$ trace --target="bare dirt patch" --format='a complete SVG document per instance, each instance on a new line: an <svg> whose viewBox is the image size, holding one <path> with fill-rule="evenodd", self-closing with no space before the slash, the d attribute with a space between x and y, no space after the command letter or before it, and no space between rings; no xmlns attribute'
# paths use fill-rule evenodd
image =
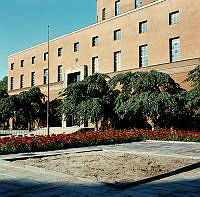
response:
<svg viewBox="0 0 200 197"><path fill-rule="evenodd" d="M21 160L15 161L24 164L52 170L80 177L88 178L106 182L110 183L127 182L134 181L168 172L187 165L197 162L199 160L177 158L166 156L144 155L140 155L128 153L112 151L103 151L101 152L91 152L70 154L40 158L32 159Z"/></svg>

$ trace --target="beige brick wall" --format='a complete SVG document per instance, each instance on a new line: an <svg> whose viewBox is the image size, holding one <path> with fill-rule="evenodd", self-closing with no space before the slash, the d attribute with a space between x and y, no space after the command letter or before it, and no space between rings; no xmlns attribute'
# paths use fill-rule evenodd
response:
<svg viewBox="0 0 200 197"><path fill-rule="evenodd" d="M178 82L182 81L186 73L199 63L198 58L200 55L200 41L199 37L200 27L200 1L196 0L163 0L147 5L142 8L134 10L82 29L78 31L71 33L50 41L50 81L52 87L56 84L56 90L52 90L52 95L56 95L63 87L63 83L57 83L58 64L63 66L63 80L64 78L64 70L73 67L84 65L88 66L88 74L92 74L92 57L99 56L99 73L113 73L114 70L113 53L117 51L121 51L122 60L121 61L121 67L122 71L126 71L130 70L134 71L154 69L159 69L166 66L165 72L167 72L174 76ZM29 89L31 84L31 72L36 72L36 85L40 86L45 91L43 83L43 73L45 68L47 68L47 61L43 61L43 55L47 50L47 43L42 44L9 56L8 61L8 88L10 91L10 78L14 76L14 90L8 92L11 94ZM180 37L181 45L181 60L185 60L175 63L170 63L169 52L169 38ZM148 57L149 67L141 69L139 69L139 45L148 44ZM169 13L179 10L180 14L180 23L173 25L169 25ZM148 31L139 35L139 22L148 20ZM113 31L117 29L121 29L122 36L121 40L113 41ZM99 36L99 45L92 48L92 37ZM80 52L73 52L73 46L75 42L80 42ZM24 73L24 88L20 90L20 75ZM58 58L57 51L61 46L63 49L63 55ZM31 65L31 60L32 56L36 56L36 63ZM24 67L20 68L20 61L24 59ZM129 5L129 1L123 1L125 7ZM11 63L15 64L14 69L10 70ZM105 1L110 3L115 1ZM192 63L189 59L194 59Z"/></svg>

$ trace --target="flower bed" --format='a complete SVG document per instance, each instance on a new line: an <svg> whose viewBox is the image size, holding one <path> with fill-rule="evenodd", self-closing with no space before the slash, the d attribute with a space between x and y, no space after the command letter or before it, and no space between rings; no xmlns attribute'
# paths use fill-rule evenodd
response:
<svg viewBox="0 0 200 197"><path fill-rule="evenodd" d="M112 130L101 131L95 132L97 131L89 131L83 133L79 132L71 134L60 134L56 135L54 134L50 136L39 135L33 136L35 135L29 136L17 136L5 137L0 140L0 154L16 153L21 152L28 152L41 151L61 149L87 146L96 145L109 144L113 144L131 142L145 140L156 140L175 141L198 142L200 142L200 132L184 131L173 131L162 129L158 129L154 131L149 130L145 130L139 129L141 130L132 129L134 130L120 130L116 131Z"/></svg>
<svg viewBox="0 0 200 197"><path fill-rule="evenodd" d="M127 130L127 132L132 132L136 134L134 135L140 136L145 140L153 140L170 141L177 141L194 142L200 142L200 132L188 131L176 130L170 131L172 130L162 129L157 129L153 131L151 130L145 130L141 129L139 130ZM124 133L126 130L123 130Z"/></svg>
<svg viewBox="0 0 200 197"><path fill-rule="evenodd" d="M23 152L28 152L41 151L61 149L67 148L78 147L88 146L95 145L108 144L123 143L128 142L139 141L143 139L137 135L139 134L132 132L128 132L106 131L100 132L90 131L88 132L82 133L64 134L60 134L56 135L54 134L50 136L33 136L35 135L29 136L19 136L5 137L1 139L0 140L0 154L16 153Z"/></svg>

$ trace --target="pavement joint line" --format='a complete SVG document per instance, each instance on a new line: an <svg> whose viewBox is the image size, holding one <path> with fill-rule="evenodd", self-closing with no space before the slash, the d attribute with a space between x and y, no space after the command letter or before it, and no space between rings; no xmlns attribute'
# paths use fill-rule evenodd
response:
<svg viewBox="0 0 200 197"><path fill-rule="evenodd" d="M195 169L200 168L200 162L198 162L196 163L182 167L183 168L179 168L169 172L154 176L139 180L129 183L122 184L118 184L112 185L115 187L121 189L129 189L127 188L138 186L143 184L152 182L158 180L166 178L172 176L182 173L190 171Z"/></svg>
<svg viewBox="0 0 200 197"><path fill-rule="evenodd" d="M39 154L41 153L39 152L35 152L34 155L29 155L30 153L26 155L27 154L23 155L13 155L9 157L9 156L1 159L0 157L0 160L13 161L19 160L23 160L31 158L40 158L54 156L62 155L67 154L83 153L89 152L93 152L102 151L104 150L99 148L98 149L84 150L73 151L73 150L71 151L69 150L57 153L58 152L52 153Z"/></svg>

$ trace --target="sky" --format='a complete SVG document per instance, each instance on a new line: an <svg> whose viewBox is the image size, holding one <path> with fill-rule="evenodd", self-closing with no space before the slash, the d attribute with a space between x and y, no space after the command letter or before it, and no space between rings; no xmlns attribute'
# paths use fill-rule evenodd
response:
<svg viewBox="0 0 200 197"><path fill-rule="evenodd" d="M50 25L50 39L52 39L74 31L92 24L96 23L96 0L0 0L0 80L5 76L7 76L8 56L12 54L33 46L47 41L47 26Z"/></svg>

